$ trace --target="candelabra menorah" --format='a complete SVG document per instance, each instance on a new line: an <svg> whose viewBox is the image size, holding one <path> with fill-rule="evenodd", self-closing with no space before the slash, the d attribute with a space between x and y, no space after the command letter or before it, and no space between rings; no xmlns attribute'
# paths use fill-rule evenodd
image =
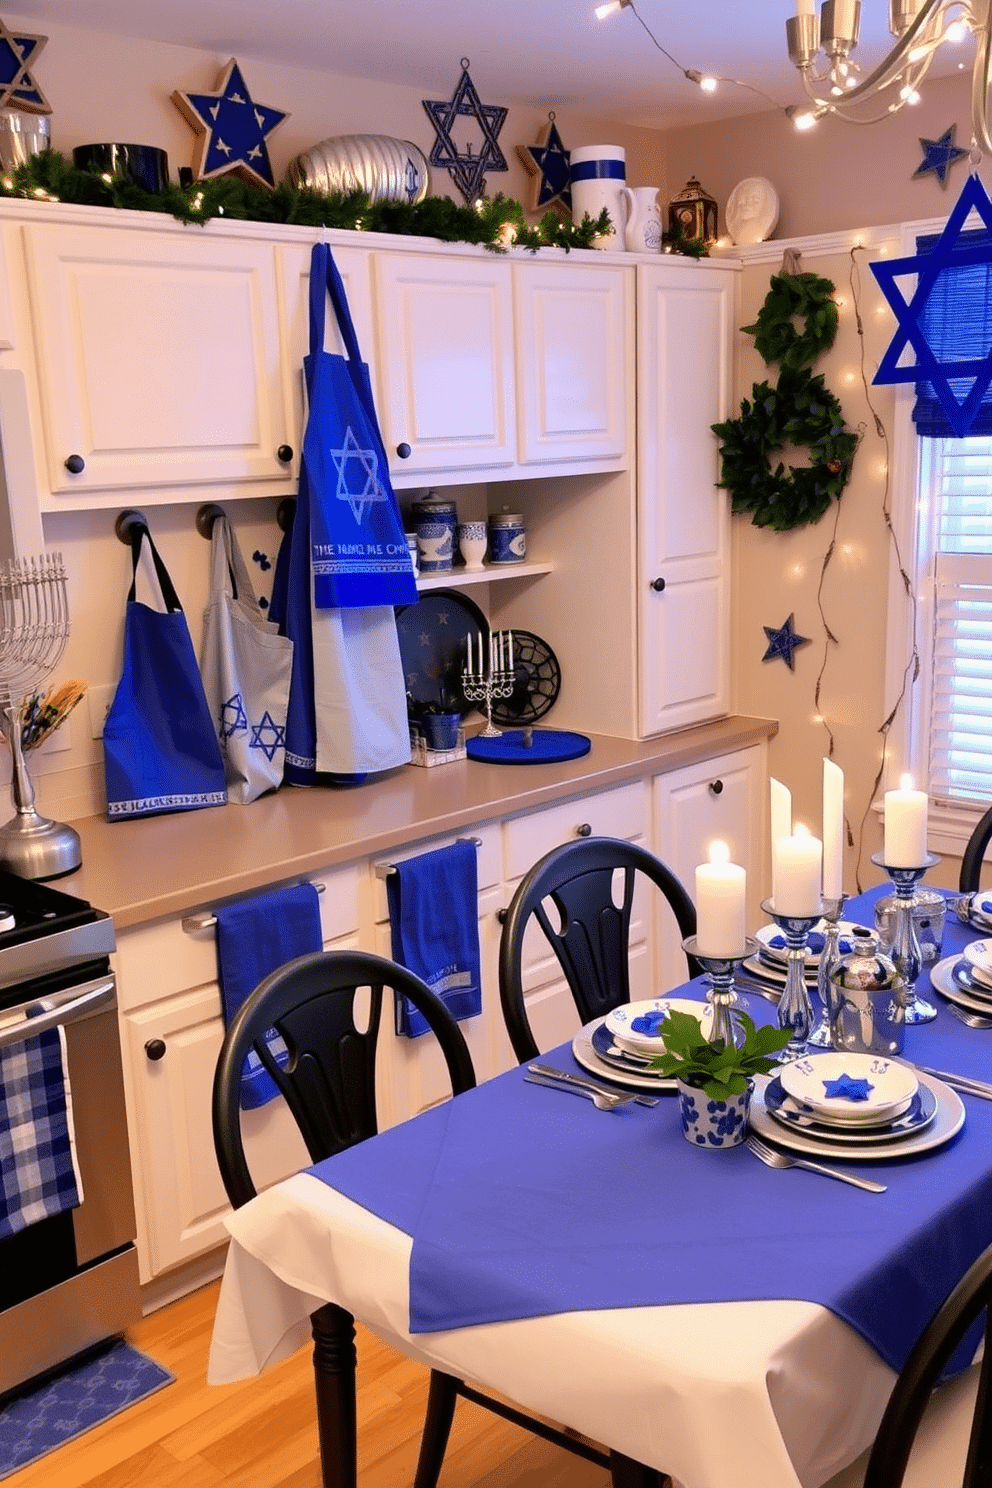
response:
<svg viewBox="0 0 992 1488"><path fill-rule="evenodd" d="M500 738L503 732L492 723L492 706L494 699L504 700L512 695L515 683L512 649L512 639L508 641L509 632L495 632L490 634L488 645L488 669L483 666L481 636L479 640L477 663L469 644L467 664L463 670L461 681L462 691L467 701L484 703L487 724L477 737L484 738Z"/></svg>
<svg viewBox="0 0 992 1488"><path fill-rule="evenodd" d="M26 766L21 738L23 701L55 667L63 653L69 634L66 575L60 554L10 561L0 569L0 719L12 756L11 796L16 815L0 829L0 866L28 879L54 878L81 866L80 838L71 826L44 818L35 809L35 792Z"/></svg>

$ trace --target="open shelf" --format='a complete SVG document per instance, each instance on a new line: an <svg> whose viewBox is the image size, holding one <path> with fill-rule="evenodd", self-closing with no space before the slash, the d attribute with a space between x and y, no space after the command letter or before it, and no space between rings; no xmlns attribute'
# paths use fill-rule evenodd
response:
<svg viewBox="0 0 992 1488"><path fill-rule="evenodd" d="M459 567L443 572L420 576L417 580L418 591L424 591L440 588L463 587L515 578L553 573L553 564L531 562L505 564L485 565L482 570L470 571Z"/></svg>

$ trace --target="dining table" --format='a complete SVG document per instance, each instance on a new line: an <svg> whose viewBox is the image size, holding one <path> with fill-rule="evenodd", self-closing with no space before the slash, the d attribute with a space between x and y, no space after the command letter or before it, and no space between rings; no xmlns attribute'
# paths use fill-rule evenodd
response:
<svg viewBox="0 0 992 1488"><path fill-rule="evenodd" d="M615 1485L652 1488L667 1474L681 1488L818 1488L871 1444L898 1372L919 1332L975 1258L992 1243L992 1101L930 1081L942 1101L934 1136L830 1156L830 1164L886 1185L873 1194L801 1169L773 1171L742 1146L704 1151L684 1139L674 1092L612 1111L529 1082L516 1068L269 1188L226 1218L230 1242L213 1331L207 1380L216 1385L250 1377L299 1348L312 1333L324 1488L352 1488L356 1481L354 1319L406 1356L504 1397L608 1447ZM931 968L923 965L916 989L938 1005L934 1021L906 1027L903 1060L976 1079L992 1077L992 1029L965 1027L930 983ZM940 969L982 934L948 911ZM775 1021L775 1005L740 981L740 1004L758 1023ZM843 917L870 926L882 885L849 900ZM581 1075L572 1040L542 1055L542 1061ZM698 977L672 994L705 1000L708 982Z"/></svg>

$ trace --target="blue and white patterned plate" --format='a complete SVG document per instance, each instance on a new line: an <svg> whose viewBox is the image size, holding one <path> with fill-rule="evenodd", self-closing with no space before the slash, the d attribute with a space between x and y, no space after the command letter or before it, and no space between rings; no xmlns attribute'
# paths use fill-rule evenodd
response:
<svg viewBox="0 0 992 1488"><path fill-rule="evenodd" d="M920 1084L907 1110L894 1120L868 1129L845 1127L819 1122L810 1108L787 1094L777 1077L772 1077L765 1090L764 1099L767 1112L783 1125L804 1131L811 1137L820 1136L823 1140L857 1144L868 1144L898 1139L917 1131L930 1124L936 1115L937 1101L933 1091Z"/></svg>
<svg viewBox="0 0 992 1488"><path fill-rule="evenodd" d="M956 956L948 956L930 968L931 986L946 999L968 1010L988 1015L992 1012L992 996L983 988L979 988L971 977L968 963Z"/></svg>
<svg viewBox="0 0 992 1488"><path fill-rule="evenodd" d="M788 957L788 949L784 934L776 924L765 924L754 932L761 949L759 954L784 966ZM821 919L809 936L805 956L807 965L817 965L825 940L823 929L824 923ZM853 922L840 921L838 925L839 938L838 942L839 954L847 954L854 950Z"/></svg>
<svg viewBox="0 0 992 1488"><path fill-rule="evenodd" d="M875 1125L895 1118L906 1110L918 1086L916 1071L906 1065L881 1056L850 1051L811 1052L779 1067L778 1077L784 1090L796 1100L806 1105L822 1124Z"/></svg>
<svg viewBox="0 0 992 1488"><path fill-rule="evenodd" d="M785 1125L772 1116L764 1104L769 1077L760 1075L755 1077L749 1116L750 1124L757 1133L782 1149L817 1158L832 1156L847 1162L896 1159L935 1149L952 1139L964 1124L966 1115L964 1104L960 1096L941 1080L919 1073L919 1085L930 1090L937 1100L937 1114L930 1124L904 1135L901 1140L893 1141L877 1136L873 1142L855 1143L846 1141L842 1135L821 1136L799 1128Z"/></svg>
<svg viewBox="0 0 992 1488"><path fill-rule="evenodd" d="M610 1080L620 1086L663 1093L677 1091L675 1078L663 1078L655 1071L648 1069L643 1062L635 1060L621 1051L613 1043L612 1037L604 1028L605 1019L598 1018L585 1025L572 1039L572 1051L576 1060L584 1069L602 1079Z"/></svg>
<svg viewBox="0 0 992 1488"><path fill-rule="evenodd" d="M661 997L621 1004L606 1015L605 1025L615 1042L629 1053L652 1057L665 1052L660 1033L660 1027L669 1011L675 1010L696 1015L704 1025L712 1016L712 1007L707 1003L679 997Z"/></svg>

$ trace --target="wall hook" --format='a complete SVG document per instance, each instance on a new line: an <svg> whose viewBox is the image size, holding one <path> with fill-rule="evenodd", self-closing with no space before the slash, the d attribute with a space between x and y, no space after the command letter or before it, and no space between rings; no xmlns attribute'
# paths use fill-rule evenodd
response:
<svg viewBox="0 0 992 1488"><path fill-rule="evenodd" d="M148 521L144 512L136 509L126 509L118 514L115 523L115 535L126 546L131 546L133 530L140 528L148 531Z"/></svg>
<svg viewBox="0 0 992 1488"><path fill-rule="evenodd" d="M204 539L211 540L214 521L219 517L223 517L227 515L220 506L215 503L208 503L203 505L198 509L195 520L196 530Z"/></svg>
<svg viewBox="0 0 992 1488"><path fill-rule="evenodd" d="M277 524L282 532L287 532L291 525L296 508L296 497L285 497L279 503L276 513Z"/></svg>

